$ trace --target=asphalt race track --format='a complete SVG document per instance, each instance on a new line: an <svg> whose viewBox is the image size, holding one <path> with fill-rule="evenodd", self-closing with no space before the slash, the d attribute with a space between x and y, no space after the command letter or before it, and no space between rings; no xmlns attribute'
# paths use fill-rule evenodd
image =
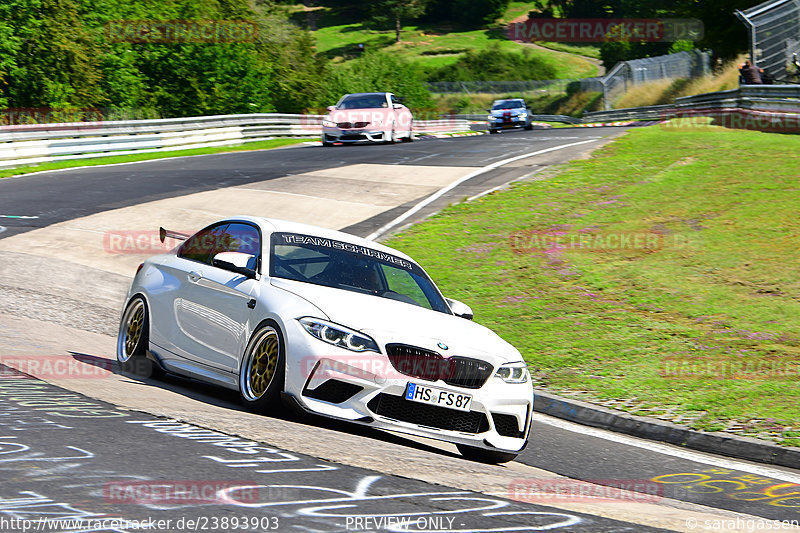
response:
<svg viewBox="0 0 800 533"><path fill-rule="evenodd" d="M515 462L504 466L484 465L460 459L451 446L288 413L261 416L241 411L232 393L173 376L157 381L122 376L111 362L120 308L132 273L142 258L159 251L147 244L124 250L124 235L165 227L188 231L220 217L244 213L306 221L366 236L396 221L395 227L420 219L451 203L478 195L517 179L538 179L549 166L583 156L624 131L620 128L574 129L569 128L445 139L426 139L388 146L303 146L267 151L231 153L53 172L0 180L0 377L0 531L23 531L4 519L41 517L79 520L43 531L137 531L129 524L96 522L103 518L164 521L153 531L537 531L748 531L747 519L800 520L800 470L760 465L582 428L537 414L529 446ZM31 360L71 363L72 372L28 372ZM548 484L567 492L566 496L535 499L532 492ZM194 498L148 499L148 494L192 489ZM703 525L714 520L729 521L723 528ZM406 221L396 219L416 206L417 210ZM449 187L447 191L426 204L425 199ZM593 497L575 496L581 490L593 491ZM211 499L201 491L214 488Z"/></svg>

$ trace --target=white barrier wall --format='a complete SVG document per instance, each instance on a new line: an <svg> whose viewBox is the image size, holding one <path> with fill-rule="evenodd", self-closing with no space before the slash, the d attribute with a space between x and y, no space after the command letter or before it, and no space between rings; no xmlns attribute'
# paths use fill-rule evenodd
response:
<svg viewBox="0 0 800 533"><path fill-rule="evenodd" d="M319 137L323 115L250 114L133 121L84 122L63 124L37 124L0 127L0 168L71 159L79 159L128 154L181 150L230 145L288 137ZM469 121L456 119L414 121L414 133L425 133L461 131L469 129Z"/></svg>

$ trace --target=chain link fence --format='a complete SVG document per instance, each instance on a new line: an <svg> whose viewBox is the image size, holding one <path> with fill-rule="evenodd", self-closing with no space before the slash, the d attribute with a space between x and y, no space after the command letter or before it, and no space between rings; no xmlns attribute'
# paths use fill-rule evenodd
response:
<svg viewBox="0 0 800 533"><path fill-rule="evenodd" d="M446 94L451 93L464 93L469 94L478 93L501 94L518 94L526 92L553 93L565 93L569 84L577 79L559 79L557 80L537 80L515 81L475 81L453 82L431 82L427 84L430 91L434 93Z"/></svg>
<svg viewBox="0 0 800 533"><path fill-rule="evenodd" d="M581 90L602 91L604 96L604 106L606 110L611 109L611 103L624 93L629 87L659 80L700 77L711 72L710 62L710 54L699 50L693 50L649 58L645 58L620 62L603 77L581 80Z"/></svg>
<svg viewBox="0 0 800 533"><path fill-rule="evenodd" d="M610 109L611 103L631 86L665 79L694 78L710 73L710 57L708 53L697 50L692 51L627 61L617 63L613 69L604 76L572 80L491 81L435 82L428 84L429 91L436 93L459 93L522 94L527 92L542 93L567 93L569 89L603 93L605 109Z"/></svg>
<svg viewBox="0 0 800 533"><path fill-rule="evenodd" d="M790 81L799 82L800 74L796 60L800 53L800 0L772 0L743 11L736 11L737 16L743 21L750 31L751 51L750 50L751 61L777 82Z"/></svg>

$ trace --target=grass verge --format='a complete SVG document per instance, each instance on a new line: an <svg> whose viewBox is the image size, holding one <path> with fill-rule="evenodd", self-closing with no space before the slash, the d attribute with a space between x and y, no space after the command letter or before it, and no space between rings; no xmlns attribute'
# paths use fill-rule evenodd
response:
<svg viewBox="0 0 800 533"><path fill-rule="evenodd" d="M387 242L422 262L446 294L472 304L477 319L520 349L528 363L538 387L637 413L672 420L700 430L725 430L772 439L784 445L800 446L800 282L798 278L800 220L795 216L800 160L786 156L795 150L796 137L714 127L685 129L656 126L634 129L585 160L576 161L534 181L527 181L468 203L457 204Z"/></svg>
<svg viewBox="0 0 800 533"><path fill-rule="evenodd" d="M309 139L286 138L261 141L235 146L225 146L158 152L92 158L88 159L70 160L44 163L36 165L29 165L13 168L0 170L0 178L36 172L47 171L78 167L104 165L186 156L269 149L292 145L308 141Z"/></svg>

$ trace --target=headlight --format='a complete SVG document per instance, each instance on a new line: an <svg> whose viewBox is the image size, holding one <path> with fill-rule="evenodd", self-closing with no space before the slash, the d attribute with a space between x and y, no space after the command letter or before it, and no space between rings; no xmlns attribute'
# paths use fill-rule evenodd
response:
<svg viewBox="0 0 800 533"><path fill-rule="evenodd" d="M372 351L380 353L377 345L373 339L368 336L348 328L319 319L306 317L298 319L301 324L307 332L318 339L333 345L353 351L359 352Z"/></svg>
<svg viewBox="0 0 800 533"><path fill-rule="evenodd" d="M335 127L337 126L336 122L334 122L330 120L324 120L323 119L322 124L324 127Z"/></svg>
<svg viewBox="0 0 800 533"><path fill-rule="evenodd" d="M527 119L527 113L523 113L525 112L518 114L519 118L525 119L526 117Z"/></svg>
<svg viewBox="0 0 800 533"><path fill-rule="evenodd" d="M495 376L501 379L507 383L527 383L529 375L527 365L523 362L517 362L503 365L496 371Z"/></svg>
<svg viewBox="0 0 800 533"><path fill-rule="evenodd" d="M489 115L487 118L488 121L492 121L496 118L492 115Z"/></svg>

